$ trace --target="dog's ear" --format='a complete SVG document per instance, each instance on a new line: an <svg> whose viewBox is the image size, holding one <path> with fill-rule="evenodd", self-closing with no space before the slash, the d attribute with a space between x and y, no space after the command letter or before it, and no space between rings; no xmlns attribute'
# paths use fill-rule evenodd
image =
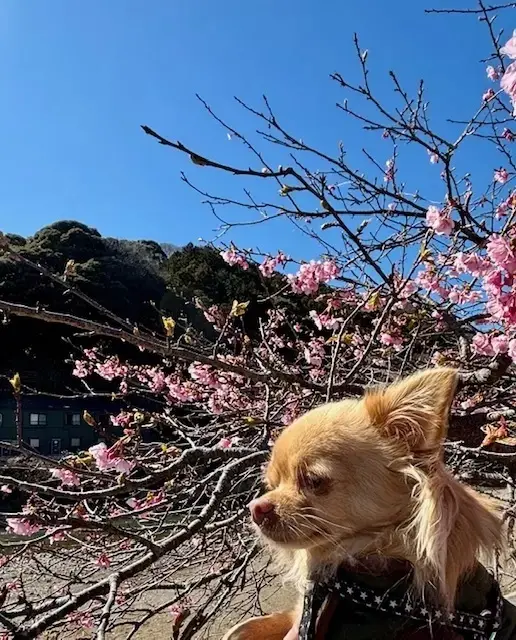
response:
<svg viewBox="0 0 516 640"><path fill-rule="evenodd" d="M447 429L449 412L458 381L458 371L450 368L434 368L415 374L397 383L378 390L373 390L367 393L364 399L365 408L373 425L386 437L404 442L413 450L427 449L436 445L445 438Z"/></svg>

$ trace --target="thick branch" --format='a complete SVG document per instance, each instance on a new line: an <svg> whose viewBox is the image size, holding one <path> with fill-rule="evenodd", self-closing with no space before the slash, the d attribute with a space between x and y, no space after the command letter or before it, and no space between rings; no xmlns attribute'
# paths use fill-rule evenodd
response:
<svg viewBox="0 0 516 640"><path fill-rule="evenodd" d="M212 366L217 369L238 375L256 382L269 383L273 378L292 384L297 384L303 387L323 392L327 390L325 386L308 381L299 376L271 368L268 372L264 373L226 362L183 347L169 345L163 340L149 338L130 333L124 330L68 314L48 311L40 308L0 300L0 309L17 316L33 318L47 322L61 324L77 328L101 336L117 339L134 345L167 358L175 358L189 363L196 362ZM359 385L350 383L343 385L336 385L333 390L353 394L360 394L363 388Z"/></svg>

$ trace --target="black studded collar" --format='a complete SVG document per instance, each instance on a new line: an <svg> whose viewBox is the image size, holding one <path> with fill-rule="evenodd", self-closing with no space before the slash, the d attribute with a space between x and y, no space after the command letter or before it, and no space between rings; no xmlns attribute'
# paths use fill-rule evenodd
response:
<svg viewBox="0 0 516 640"><path fill-rule="evenodd" d="M438 626L450 628L466 634L474 640L490 640L496 638L496 632L500 628L503 614L504 600L497 583L493 581L491 591L488 595L489 607L474 613L461 610L450 612L434 607L414 598L408 587L409 575L388 588L371 586L353 578L348 571L341 571L333 579L321 581L310 581L307 585L304 597L303 612L299 630L299 640L314 640L319 613L327 598L332 595L351 603L363 610L376 611L427 626L431 629Z"/></svg>

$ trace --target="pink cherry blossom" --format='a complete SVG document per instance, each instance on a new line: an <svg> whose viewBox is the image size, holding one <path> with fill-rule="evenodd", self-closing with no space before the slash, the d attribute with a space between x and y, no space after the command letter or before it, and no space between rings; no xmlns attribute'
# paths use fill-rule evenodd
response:
<svg viewBox="0 0 516 640"><path fill-rule="evenodd" d="M454 223L451 218L449 211L440 209L432 204L427 210L426 219L428 226L434 230L439 235L450 235L452 232L454 227Z"/></svg>
<svg viewBox="0 0 516 640"><path fill-rule="evenodd" d="M516 327L516 295L511 292L502 292L496 296L494 295L487 300L486 307L487 311L490 313L493 319L505 322L512 327Z"/></svg>
<svg viewBox="0 0 516 640"><path fill-rule="evenodd" d="M494 181L499 183L503 185L504 184L508 181L509 177L510 177L508 172L504 167L494 171Z"/></svg>
<svg viewBox="0 0 516 640"><path fill-rule="evenodd" d="M504 270L511 274L516 273L516 256L508 240L504 237L495 234L489 238L487 245L487 254L494 264Z"/></svg>
<svg viewBox="0 0 516 640"><path fill-rule="evenodd" d="M221 379L218 372L214 368L209 365L193 362L188 369L189 373L193 380L212 388L217 389L221 387Z"/></svg>
<svg viewBox="0 0 516 640"><path fill-rule="evenodd" d="M101 471L109 468L110 462L108 456L108 449L106 443L100 443L89 448L89 452L93 457L97 466Z"/></svg>
<svg viewBox="0 0 516 640"><path fill-rule="evenodd" d="M324 340L318 338L310 340L304 351L304 357L307 363L312 366L318 368L322 366L324 359L325 355L325 351Z"/></svg>
<svg viewBox="0 0 516 640"><path fill-rule="evenodd" d="M182 403L195 401L199 396L198 390L195 384L188 381L183 382L179 376L176 375L172 376L168 376L166 379L167 394L166 395L167 399L172 403L177 402Z"/></svg>
<svg viewBox="0 0 516 640"><path fill-rule="evenodd" d="M466 410L472 408L476 405L476 401L474 397L465 400L460 403L460 408L464 410Z"/></svg>
<svg viewBox="0 0 516 640"><path fill-rule="evenodd" d="M129 474L134 466L134 462L121 458L116 458L112 460L113 464L113 467L116 472L122 474Z"/></svg>
<svg viewBox="0 0 516 640"><path fill-rule="evenodd" d="M489 88L482 96L482 100L485 102L487 102L491 100L495 95L495 93L492 88Z"/></svg>
<svg viewBox="0 0 516 640"><path fill-rule="evenodd" d="M490 337L485 334L477 333L472 340L472 348L474 352L478 355L492 356L495 353L491 343Z"/></svg>
<svg viewBox="0 0 516 640"><path fill-rule="evenodd" d="M501 295L503 287L505 284L505 279L504 275L502 271L497 269L491 269L484 277L483 285L485 290L489 295L493 296L497 296Z"/></svg>
<svg viewBox="0 0 516 640"><path fill-rule="evenodd" d="M415 280L421 287L433 293L438 294L441 298L446 299L449 292L447 288L442 285L442 278L436 274L435 269L430 265L425 265L425 269L418 273Z"/></svg>
<svg viewBox="0 0 516 640"><path fill-rule="evenodd" d="M216 415L219 415L223 413L226 405L225 406L224 398L218 393L213 393L208 400L207 406L212 413Z"/></svg>
<svg viewBox="0 0 516 640"><path fill-rule="evenodd" d="M516 364L516 338L514 338L509 341L508 348L508 354L511 358L514 364L515 362Z"/></svg>
<svg viewBox="0 0 516 640"><path fill-rule="evenodd" d="M223 437L219 442L217 446L220 448L224 449L228 449L232 447L239 442L239 438L235 437Z"/></svg>
<svg viewBox="0 0 516 640"><path fill-rule="evenodd" d="M275 270L276 264L275 259L268 257L258 266L260 271L264 277L271 277Z"/></svg>
<svg viewBox="0 0 516 640"><path fill-rule="evenodd" d="M89 452L94 459L97 466L100 471L113 470L119 473L128 473L134 468L134 463L119 457L114 452L113 448L108 449L105 443L100 443L89 448Z"/></svg>
<svg viewBox="0 0 516 640"><path fill-rule="evenodd" d="M80 360L75 360L75 364L74 368L72 372L73 375L79 378L84 378L91 374L91 365L87 362Z"/></svg>
<svg viewBox="0 0 516 640"><path fill-rule="evenodd" d="M54 543L63 541L66 537L64 531L60 530L55 530L51 535L50 540L50 544L54 544Z"/></svg>
<svg viewBox="0 0 516 640"><path fill-rule="evenodd" d="M245 258L245 257L240 254L236 251L234 247L230 247L229 249L220 252L220 256L222 257L225 262L232 266L236 265L240 267L245 270L249 269L249 264Z"/></svg>
<svg viewBox="0 0 516 640"><path fill-rule="evenodd" d="M501 88L510 98L514 106L516 98L516 62L514 62L509 65L505 71L500 83Z"/></svg>
<svg viewBox="0 0 516 640"><path fill-rule="evenodd" d="M310 310L309 315L312 319L319 330L326 329L333 330L338 328L343 320L343 317L335 317L331 316L327 313L318 314L315 310Z"/></svg>
<svg viewBox="0 0 516 640"><path fill-rule="evenodd" d="M151 367L145 372L148 377L147 381L143 375L141 378L141 382L148 385L151 390L155 393L161 393L164 389L166 385L166 376L163 370L158 367Z"/></svg>
<svg viewBox="0 0 516 640"><path fill-rule="evenodd" d="M467 273L476 276L484 275L490 269L490 261L484 258L475 253L466 254L462 252L458 252L455 256L453 266L458 274Z"/></svg>
<svg viewBox="0 0 516 640"><path fill-rule="evenodd" d="M145 505L146 507L150 506L154 506L160 504L164 501L165 497L162 491L158 491L154 493L148 493L145 500ZM235 436L231 438L232 444L237 444L239 438Z"/></svg>
<svg viewBox="0 0 516 640"><path fill-rule="evenodd" d="M127 412L122 412L115 416L110 416L110 421L114 426L123 427L127 427L131 423L132 419L132 415Z"/></svg>
<svg viewBox="0 0 516 640"><path fill-rule="evenodd" d="M496 209L495 216L497 220L498 220L507 215L515 208L516 204L516 191L513 191L505 200L499 203Z"/></svg>
<svg viewBox="0 0 516 640"><path fill-rule="evenodd" d="M318 276L321 282L327 282L334 279L340 275L340 269L333 260L324 260L319 266L318 272Z"/></svg>
<svg viewBox="0 0 516 640"><path fill-rule="evenodd" d="M9 485L5 484L1 486L0 487L0 492L7 494L11 494L13 491L12 487Z"/></svg>
<svg viewBox="0 0 516 640"><path fill-rule="evenodd" d="M497 205L497 207L495 211L495 218L496 220L500 220L504 217L508 215L509 209L508 205L507 204L505 200Z"/></svg>
<svg viewBox="0 0 516 640"><path fill-rule="evenodd" d="M248 402L246 398L240 391L240 384L235 382L235 387L226 382L221 388L214 391L209 397L206 404L209 410L215 414L219 415L228 410L243 410L244 408L248 408Z"/></svg>
<svg viewBox="0 0 516 640"><path fill-rule="evenodd" d="M487 65L486 70L487 76L489 80L494 81L498 80L500 77L499 72L491 65Z"/></svg>
<svg viewBox="0 0 516 640"><path fill-rule="evenodd" d="M340 269L333 260L326 260L324 261L312 261L301 265L297 274L288 276L292 289L296 293L302 293L308 295L313 294L317 292L321 283L325 283L336 278L340 273Z"/></svg>
<svg viewBox="0 0 516 640"><path fill-rule="evenodd" d="M30 536L36 533L41 530L41 526L37 524L32 524L28 519L22 518L6 518L7 526L7 531L8 531L16 535L25 536Z"/></svg>
<svg viewBox="0 0 516 640"><path fill-rule="evenodd" d="M127 506L131 509L133 510L137 510L141 508L142 504L143 503L139 500L135 498L131 498L126 501Z"/></svg>
<svg viewBox="0 0 516 640"><path fill-rule="evenodd" d="M442 331L446 329L446 322L443 313L437 310L434 310L431 315L436 321L435 327L437 331Z"/></svg>
<svg viewBox="0 0 516 640"><path fill-rule="evenodd" d="M93 617L89 612L82 611L78 611L68 615L67 620L70 624L74 624L78 627L83 630L89 630L94 628L95 624Z"/></svg>
<svg viewBox="0 0 516 640"><path fill-rule="evenodd" d="M206 308L202 301L198 297L195 300L195 306L202 311L204 315L207 320L218 328L222 328L225 322L226 317L223 311L216 305L211 305L210 307Z"/></svg>
<svg viewBox="0 0 516 640"><path fill-rule="evenodd" d="M287 261L287 257L280 251L277 256L273 258L267 256L259 267L259 269L263 276L267 278L272 276L276 268L280 265L284 265Z"/></svg>
<svg viewBox="0 0 516 640"><path fill-rule="evenodd" d="M394 273L393 282L395 288L397 292L398 297L403 300L406 300L416 292L418 287L416 281L408 280L402 277L398 273Z"/></svg>
<svg viewBox="0 0 516 640"><path fill-rule="evenodd" d="M330 297L326 298L327 306L327 312L330 313L334 310L339 310L341 309L346 298L349 292L343 292L342 296L340 295L333 295ZM349 302L354 303L354 299L350 297Z"/></svg>
<svg viewBox="0 0 516 640"><path fill-rule="evenodd" d="M102 568L107 568L111 565L111 561L109 557L106 553L101 553L95 562L96 565Z"/></svg>
<svg viewBox="0 0 516 640"><path fill-rule="evenodd" d="M495 355L507 353L509 346L509 340L506 335L491 336L491 345L493 349Z"/></svg>
<svg viewBox="0 0 516 640"><path fill-rule="evenodd" d="M500 53L514 60L516 59L516 34L513 35L507 42L504 46L500 48Z"/></svg>
<svg viewBox="0 0 516 640"><path fill-rule="evenodd" d="M455 304L463 304L468 303L477 302L482 298L480 292L457 286L453 286L449 291L448 296L449 301Z"/></svg>
<svg viewBox="0 0 516 640"><path fill-rule="evenodd" d="M79 476L72 471L68 469L60 468L54 468L49 470L53 477L59 479L63 485L68 486L76 486L80 485L80 480Z"/></svg>
<svg viewBox="0 0 516 640"><path fill-rule="evenodd" d="M512 130L508 128L504 128L501 135L505 139L509 142L513 142L515 139L515 135Z"/></svg>
<svg viewBox="0 0 516 640"><path fill-rule="evenodd" d="M124 378L128 373L128 367L122 364L117 356L108 358L103 362L96 362L94 369L97 374L106 380L111 381L117 378Z"/></svg>
<svg viewBox="0 0 516 640"><path fill-rule="evenodd" d="M391 346L397 351L401 350L403 344L403 340L402 336L393 332L384 331L380 334L379 338L381 343L387 346Z"/></svg>
<svg viewBox="0 0 516 640"><path fill-rule="evenodd" d="M170 614L172 618L172 622L175 623L179 620L178 619L182 617L186 611L185 607L180 604L176 603L177 604L170 605L168 608L169 614Z"/></svg>

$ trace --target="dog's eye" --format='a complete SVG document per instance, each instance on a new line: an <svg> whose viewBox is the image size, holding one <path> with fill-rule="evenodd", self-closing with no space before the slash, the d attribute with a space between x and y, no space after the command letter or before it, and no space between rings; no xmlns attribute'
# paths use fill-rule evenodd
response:
<svg viewBox="0 0 516 640"><path fill-rule="evenodd" d="M300 488L320 495L325 493L329 490L330 482L331 482L329 478L324 476L320 476L308 474L302 474L299 480Z"/></svg>

